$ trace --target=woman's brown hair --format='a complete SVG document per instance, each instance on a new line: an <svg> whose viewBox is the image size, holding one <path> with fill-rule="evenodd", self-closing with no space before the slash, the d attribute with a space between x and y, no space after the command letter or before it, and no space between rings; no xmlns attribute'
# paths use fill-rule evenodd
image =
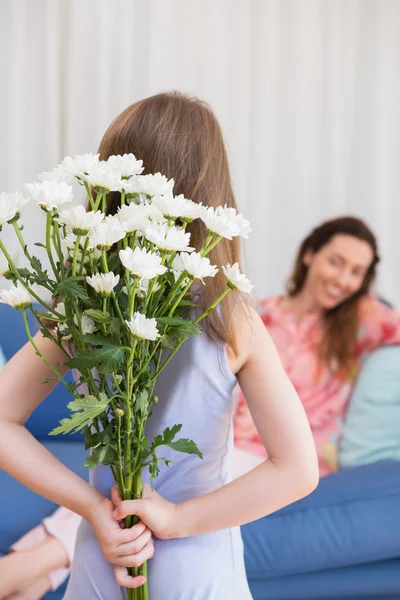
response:
<svg viewBox="0 0 400 600"><path fill-rule="evenodd" d="M200 100L175 92L158 94L133 104L123 111L111 124L104 135L99 147L100 159L107 160L110 155L122 155L130 152L143 161L144 173L160 173L175 180L174 195L182 195L195 202L214 207L221 205L237 208L232 187L226 151L220 127L216 118L209 106ZM207 334L215 341L225 343L235 349L232 327L232 314L238 300L238 293L230 292L221 304L221 311L213 310L207 318L205 326ZM231 240L222 239L209 255L211 262L219 267L228 263L240 262L240 246L238 237ZM226 287L226 281L220 270L212 283L202 287L199 302L203 310L211 305ZM206 231L203 223L198 218L186 228L191 234L191 245L199 249L205 241ZM108 214L114 214L120 204L120 193L113 193L109 195Z"/></svg>
<svg viewBox="0 0 400 600"><path fill-rule="evenodd" d="M376 267L379 261L377 242L375 236L367 225L360 219L350 216L346 216L324 222L310 233L301 244L297 254L293 271L287 286L288 296L294 297L301 292L307 279L308 267L304 261L305 254L309 251L316 253L332 240L334 236L339 234L351 236L368 243L373 253L373 259L366 273L360 289L351 297L332 309L325 311L323 316L324 332L319 348L319 358L330 367L335 366L344 377L350 375L355 365L357 339L360 323L359 318L359 304L361 297L369 293L376 274Z"/></svg>

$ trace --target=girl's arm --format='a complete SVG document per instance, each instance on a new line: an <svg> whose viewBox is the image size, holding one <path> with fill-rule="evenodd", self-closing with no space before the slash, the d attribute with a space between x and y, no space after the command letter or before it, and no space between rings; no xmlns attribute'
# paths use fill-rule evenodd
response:
<svg viewBox="0 0 400 600"><path fill-rule="evenodd" d="M213 492L176 505L166 501L147 487L143 499L136 501L120 501L114 514L118 519L130 513L137 514L144 521L157 537L163 538L192 536L241 525L269 514L307 495L314 490L318 482L318 463L312 434L301 402L283 368L276 350L260 318L252 309L239 319L237 335L239 340L245 340L245 348L240 350L242 364L238 372L239 385L243 391L259 434L269 458L248 473Z"/></svg>
<svg viewBox="0 0 400 600"><path fill-rule="evenodd" d="M93 488L83 479L65 466L41 445L27 430L24 424L32 412L44 399L55 386L56 382L53 374L36 353L29 341L7 364L0 374L0 467L27 487L54 502L62 505L85 518L91 523L106 559L115 565L117 581L120 585L135 588L144 582L143 577L131 577L124 572L124 567L139 566L153 554L154 550L150 532L141 522L129 529L122 529L112 514L114 509L113 503ZM53 367L59 366L60 373L64 375L67 369L62 366L65 360L65 355L53 342L38 333L35 337L36 345L41 353ZM47 383L41 383L49 377L51 381Z"/></svg>
<svg viewBox="0 0 400 600"><path fill-rule="evenodd" d="M38 442L23 426L35 408L39 405L55 386L57 382L54 375L36 353L29 341L6 365L0 375L0 467L16 479L37 493L56 503L61 504L88 519L91 513L105 498L85 481L59 461ZM63 366L65 355L52 341L38 333L35 337L35 341L40 351L50 364L55 367L59 365L60 372L64 375L68 370ZM51 380L47 383L42 382L47 379Z"/></svg>

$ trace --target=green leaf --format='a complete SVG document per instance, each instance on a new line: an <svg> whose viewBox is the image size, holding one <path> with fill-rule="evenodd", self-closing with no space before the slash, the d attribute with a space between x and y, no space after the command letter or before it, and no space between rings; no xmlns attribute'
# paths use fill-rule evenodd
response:
<svg viewBox="0 0 400 600"><path fill-rule="evenodd" d="M71 368L76 368L81 371L87 369L91 369L96 368L99 373L106 374L117 371L124 358L124 347L120 346L108 338L93 334L84 336L85 341L96 346L100 346L100 348L93 348L86 350L76 350L74 358L68 360L65 364Z"/></svg>
<svg viewBox="0 0 400 600"><path fill-rule="evenodd" d="M149 395L147 390L143 389L136 395L135 405L136 405L138 409L142 414L143 415L147 413L148 405L148 401Z"/></svg>
<svg viewBox="0 0 400 600"><path fill-rule="evenodd" d="M118 462L118 453L116 449L113 445L108 444L106 448L107 448L106 452L102 460L103 465L107 466L117 464Z"/></svg>
<svg viewBox="0 0 400 600"><path fill-rule="evenodd" d="M37 271L39 271L43 272L43 270L41 262L37 257L33 256L31 258L31 264L33 268Z"/></svg>
<svg viewBox="0 0 400 600"><path fill-rule="evenodd" d="M160 325L164 325L168 326L167 332L169 336L173 337L182 338L186 339L192 336L199 335L201 334L201 330L199 326L191 321L177 317L159 317L156 322Z"/></svg>
<svg viewBox="0 0 400 600"><path fill-rule="evenodd" d="M32 273L26 268L19 268L18 271L19 275L24 279L30 280L32 276Z"/></svg>
<svg viewBox="0 0 400 600"><path fill-rule="evenodd" d="M174 442L170 442L166 445L172 449L176 451L185 453L190 454L195 454L202 459L203 455L198 448L194 441L184 438L182 438Z"/></svg>
<svg viewBox="0 0 400 600"><path fill-rule="evenodd" d="M98 398L92 395L84 396L83 398L77 397L66 406L74 413L70 418L62 419L60 422L60 426L52 430L49 435L67 434L74 430L75 432L79 431L85 427L90 426L95 419L104 412L110 400L104 393L100 393Z"/></svg>
<svg viewBox="0 0 400 600"><path fill-rule="evenodd" d="M118 332L121 328L121 322L119 318L113 318L111 323L107 329L107 333L110 335L112 335Z"/></svg>
<svg viewBox="0 0 400 600"><path fill-rule="evenodd" d="M174 350L174 349L176 345L173 341L173 339L172 337L165 334L163 334L160 339L161 346L170 350Z"/></svg>
<svg viewBox="0 0 400 600"><path fill-rule="evenodd" d="M37 242L33 244L36 246L41 247L45 249L46 249L46 248L45 244L44 244L40 242Z"/></svg>
<svg viewBox="0 0 400 600"><path fill-rule="evenodd" d="M86 278L82 277L84 276L72 277L72 276L65 279L58 284L55 289L53 293L53 297L57 297L64 298L70 297L84 299L84 300L88 299L88 295L84 287L79 283Z"/></svg>
<svg viewBox="0 0 400 600"><path fill-rule="evenodd" d="M181 430L182 426L181 424L179 425L175 425L171 428L167 427L162 434L158 434L153 440L151 445L150 452L153 452L156 448L164 445L168 445L174 438L177 433Z"/></svg>
<svg viewBox="0 0 400 600"><path fill-rule="evenodd" d="M104 312L100 310L96 309L89 309L84 311L84 314L91 318L94 322L108 325L109 324L113 321L113 317L108 312Z"/></svg>
<svg viewBox="0 0 400 600"><path fill-rule="evenodd" d="M107 452L107 447L108 446L102 445L94 449L93 449L93 450L89 456L87 458L84 466L90 469L92 469L100 463L102 462Z"/></svg>

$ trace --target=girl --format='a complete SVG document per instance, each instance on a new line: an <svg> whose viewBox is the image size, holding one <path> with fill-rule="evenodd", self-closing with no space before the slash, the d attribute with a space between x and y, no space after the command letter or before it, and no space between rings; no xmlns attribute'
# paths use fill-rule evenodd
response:
<svg viewBox="0 0 400 600"><path fill-rule="evenodd" d="M310 423L317 449L321 476L337 470L337 448L343 420L361 362L365 355L382 344L400 344L400 314L394 311L370 294L379 258L375 236L364 222L354 217L342 217L324 223L312 231L301 244L289 282L287 295L269 298L260 302L261 317L277 348L285 369L302 401ZM237 447L265 457L265 449L253 423L245 399L240 396L235 421L235 437Z"/></svg>
<svg viewBox="0 0 400 600"><path fill-rule="evenodd" d="M310 493L317 485L318 473L314 445L306 416L296 393L284 371L273 345L259 316L235 296L228 295L220 311L209 314L203 335L190 339L159 377L156 393L161 398L149 421L147 435L149 439L172 423L183 423L182 435L195 439L205 456L202 461L192 455L174 455L172 466L161 471L153 491L146 485L142 500L121 502L115 488L110 501L112 479L110 469L100 465L91 472L92 487L56 460L25 430L23 424L52 386L40 383L50 374L29 343L8 363L0 378L0 466L38 493L76 512L84 518L78 532L72 573L65 599L89 599L119 600L125 596L119 586L138 587L144 579L128 577L126 567L140 565L155 553L148 572L151 600L227 600L251 598L246 579L239 525L264 516ZM203 204L236 206L220 127L210 109L203 102L176 93L156 95L130 106L109 127L100 145L100 159L106 159L113 154L133 153L142 159L147 172L159 172L175 180L174 192ZM232 391L237 379L245 393L269 459L242 478L231 483L232 416L233 410ZM238 262L238 242L225 240L214 249L211 259L217 265ZM51 341L37 334L36 341L43 355L54 365L63 362L63 355ZM200 303L208 307L226 285L218 278L213 286L205 287ZM191 229L191 244L199 248L206 233L197 222ZM120 529L119 520L129 513L138 515L142 520L130 529ZM116 212L119 200L115 193L108 206L108 213Z"/></svg>

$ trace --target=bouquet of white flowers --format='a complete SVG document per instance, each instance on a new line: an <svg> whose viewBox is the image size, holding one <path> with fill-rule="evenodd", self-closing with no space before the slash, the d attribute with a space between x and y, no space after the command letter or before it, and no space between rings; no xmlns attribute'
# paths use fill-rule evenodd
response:
<svg viewBox="0 0 400 600"><path fill-rule="evenodd" d="M74 384L65 381L58 368L47 363L56 378L66 386L74 398L68 405L72 416L63 420L51 434L65 434L85 429L86 448L91 450L85 465L91 469L101 462L110 467L123 499L140 498L142 491L142 470L148 468L152 482L158 476L160 460L169 463L158 452L163 445L178 451L203 456L193 440L177 438L182 425L172 424L151 440L146 439L145 428L153 406L159 399L153 394L157 378L187 338L202 333L199 324L231 290L249 293L252 287L237 264L222 266L227 282L226 289L218 299L201 314L197 308L195 282L214 277L218 270L206 256L224 237L247 236L250 224L232 208L222 207L215 209L198 205L182 196L173 196L173 182L159 173L142 175L143 163L132 155L112 156L106 161L100 161L98 155L87 154L64 160L54 171L39 175L40 182L26 185L27 195L36 200L46 217L46 239L36 245L45 248L50 266L49 272L29 251L23 237L20 221L21 211L28 201L22 193L0 194L0 230L6 222L12 226L29 264L28 268L21 268L7 250L0 236L0 272L13 283L11 289L0 291L0 300L21 310L29 339L42 359L29 327L27 311L32 311L43 335L51 339L65 353L65 364L78 373ZM203 247L197 252L191 247L187 224L196 219L202 219L208 232ZM74 177L87 189L88 206L67 206L73 199L71 183ZM115 214L108 214L108 194L119 191L120 205ZM147 585L128 592L129 599L148 600ZM48 304L37 291L39 285L54 299ZM131 527L135 518L127 517L125 527ZM134 573L147 574L145 564Z"/></svg>

